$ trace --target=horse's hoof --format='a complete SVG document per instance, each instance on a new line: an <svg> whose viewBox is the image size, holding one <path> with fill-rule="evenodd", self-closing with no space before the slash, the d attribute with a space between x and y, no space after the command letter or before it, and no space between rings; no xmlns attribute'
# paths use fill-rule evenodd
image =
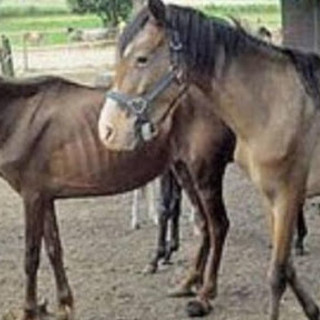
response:
<svg viewBox="0 0 320 320"><path fill-rule="evenodd" d="M296 256L307 256L310 252L303 247L295 247L295 252Z"/></svg>
<svg viewBox="0 0 320 320"><path fill-rule="evenodd" d="M162 265L173 265L173 262L169 259L171 258L166 258L162 261Z"/></svg>
<svg viewBox="0 0 320 320"><path fill-rule="evenodd" d="M186 311L189 317L201 317L205 316L210 313L210 312L212 309L211 305L207 302L203 302L198 300L193 300L188 303L186 307Z"/></svg>
<svg viewBox="0 0 320 320"><path fill-rule="evenodd" d="M180 287L173 289L168 292L168 297L175 298L192 297L194 297L196 294L189 288L185 288Z"/></svg>
<svg viewBox="0 0 320 320"><path fill-rule="evenodd" d="M297 247L296 246L295 251L296 256L304 256L305 254L305 252L303 247Z"/></svg>
<svg viewBox="0 0 320 320"><path fill-rule="evenodd" d="M4 320L49 320L54 319L53 314L48 312L47 307L48 303L45 299L44 302L40 304L37 308L36 314L33 315L27 314L23 311L13 310L15 311L10 311L3 315L1 319Z"/></svg>
<svg viewBox="0 0 320 320"><path fill-rule="evenodd" d="M133 230L137 230L141 229L141 227L139 223L132 223L131 228Z"/></svg>
<svg viewBox="0 0 320 320"><path fill-rule="evenodd" d="M57 320L74 320L74 309L67 305L64 306L60 306L60 307L57 313Z"/></svg>
<svg viewBox="0 0 320 320"><path fill-rule="evenodd" d="M151 263L147 265L143 270L143 274L147 275L150 274L154 274L156 273L158 269L157 265L153 264L152 265Z"/></svg>

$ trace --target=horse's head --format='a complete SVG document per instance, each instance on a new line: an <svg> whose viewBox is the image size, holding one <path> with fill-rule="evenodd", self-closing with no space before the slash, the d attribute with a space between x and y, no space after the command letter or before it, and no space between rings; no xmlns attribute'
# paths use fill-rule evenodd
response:
<svg viewBox="0 0 320 320"><path fill-rule="evenodd" d="M133 22L126 27L119 44L119 52L113 87L107 95L106 101L99 118L99 134L101 139L108 148L115 150L130 150L136 147L140 142L152 140L164 127L168 128L177 99L182 95L186 87L182 85L178 68L175 68L174 57L174 52L182 49L178 38L167 36L168 28L166 20L167 8L160 0L150 0L148 6L141 11Z"/></svg>

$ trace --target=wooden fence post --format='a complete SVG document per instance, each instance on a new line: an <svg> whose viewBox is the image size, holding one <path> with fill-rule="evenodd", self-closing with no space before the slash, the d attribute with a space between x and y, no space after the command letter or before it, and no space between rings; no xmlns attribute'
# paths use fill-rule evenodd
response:
<svg viewBox="0 0 320 320"><path fill-rule="evenodd" d="M1 34L1 41L0 60L2 74L9 77L14 77L14 69L13 64L11 47L9 39L5 36Z"/></svg>

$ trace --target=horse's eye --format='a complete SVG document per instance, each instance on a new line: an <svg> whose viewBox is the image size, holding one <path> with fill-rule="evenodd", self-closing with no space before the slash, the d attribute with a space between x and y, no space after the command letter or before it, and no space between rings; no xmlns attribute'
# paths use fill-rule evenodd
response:
<svg viewBox="0 0 320 320"><path fill-rule="evenodd" d="M136 61L138 66L143 66L148 62L148 58L145 56L139 56Z"/></svg>

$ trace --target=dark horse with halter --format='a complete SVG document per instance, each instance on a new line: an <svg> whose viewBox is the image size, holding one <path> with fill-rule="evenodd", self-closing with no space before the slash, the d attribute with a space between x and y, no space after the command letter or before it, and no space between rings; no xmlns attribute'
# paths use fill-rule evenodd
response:
<svg viewBox="0 0 320 320"><path fill-rule="evenodd" d="M291 249L294 227L305 198L320 194L319 170L320 166L320 146L319 142L320 126L320 60L317 56L274 46L249 35L241 28L215 18L209 18L196 10L172 5L166 6L159 0L149 0L149 12L141 13L139 28L118 64L113 90L109 94L99 120L99 134L106 146L113 150L135 150L145 146L141 141L147 141L149 145L166 128L170 127L177 134L172 142L177 150L186 139L184 130L177 131L177 123L186 128L191 116L199 127L193 137L205 149L204 156L211 153L205 140L216 125L213 120L218 115L232 130L236 137L235 159L248 174L262 195L268 214L273 248L269 274L271 295L269 315L271 320L279 319L280 299L289 284L309 320L320 320L319 308L302 284L292 262ZM209 300L216 288L217 272L223 244L220 240L226 236L225 222L221 219L221 212L212 209L214 191L199 187L194 179L195 188L202 191L198 207L204 206L203 214L206 224L203 237L211 247L205 256L206 271L197 298L189 304L188 312L191 316L205 314L210 310ZM177 101L187 93L192 96L195 90L202 101L187 113ZM207 161L200 171L207 173L208 180L215 178ZM209 200L210 206L204 205L204 199Z"/></svg>

